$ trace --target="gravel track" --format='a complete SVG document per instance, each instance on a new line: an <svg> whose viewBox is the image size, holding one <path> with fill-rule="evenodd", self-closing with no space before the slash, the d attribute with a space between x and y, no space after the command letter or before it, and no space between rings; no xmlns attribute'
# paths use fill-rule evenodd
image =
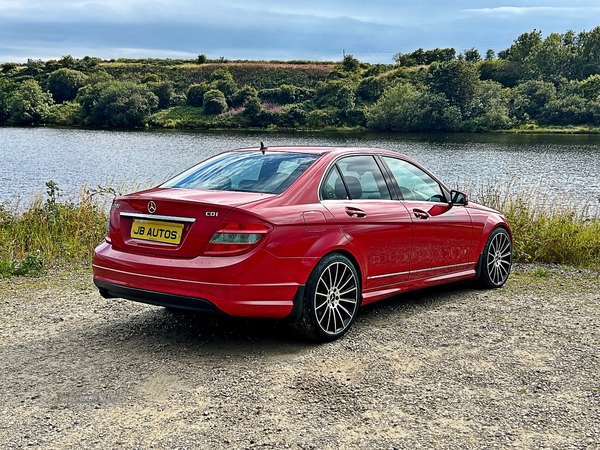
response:
<svg viewBox="0 0 600 450"><path fill-rule="evenodd" d="M305 342L279 322L211 316L175 315L162 308L100 297L92 285L90 272L55 270L41 277L0 279L0 448L202 449L281 448L304 449L471 449L503 448L600 449L600 277L598 273L527 266L517 268L503 289L491 291L475 290L468 282L407 294L363 308L348 335L333 343L317 345Z"/></svg>

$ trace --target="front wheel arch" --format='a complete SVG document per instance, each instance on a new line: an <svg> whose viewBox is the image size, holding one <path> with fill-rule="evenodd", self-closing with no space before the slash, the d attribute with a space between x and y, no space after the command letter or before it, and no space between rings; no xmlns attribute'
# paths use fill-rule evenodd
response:
<svg viewBox="0 0 600 450"><path fill-rule="evenodd" d="M490 233L478 260L476 271L475 281L477 285L483 288L493 289L502 287L508 279L512 264L512 259L513 243L511 233L504 227L498 226Z"/></svg>

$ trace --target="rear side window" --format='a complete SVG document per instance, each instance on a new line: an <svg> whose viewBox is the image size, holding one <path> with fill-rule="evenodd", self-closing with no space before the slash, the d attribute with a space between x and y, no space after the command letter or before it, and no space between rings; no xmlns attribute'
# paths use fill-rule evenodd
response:
<svg viewBox="0 0 600 450"><path fill-rule="evenodd" d="M161 187L229 191L236 191L278 194L286 190L320 155L287 152L267 153L263 154L259 151L249 151L247 152L232 152L222 154L205 161L164 183Z"/></svg>
<svg viewBox="0 0 600 450"><path fill-rule="evenodd" d="M335 199L391 199L388 188L380 169L375 160L372 156L352 156L340 160L329 174L324 183L321 189L321 196L322 200Z"/></svg>

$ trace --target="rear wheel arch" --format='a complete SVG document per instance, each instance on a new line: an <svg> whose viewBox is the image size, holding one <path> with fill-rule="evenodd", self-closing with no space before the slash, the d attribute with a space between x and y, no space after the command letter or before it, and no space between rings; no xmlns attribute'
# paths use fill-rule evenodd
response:
<svg viewBox="0 0 600 450"><path fill-rule="evenodd" d="M333 238L339 240L335 245L339 245L336 247L331 247L331 239L324 236L312 245L305 255L314 259L315 261L310 270L311 273L320 261L324 258L332 254L339 254L349 259L352 263L360 278L361 286L364 286L365 276L363 268L359 262L359 257L351 250L356 248L350 243L345 235L339 235L339 238L336 233ZM325 248L325 243L330 244Z"/></svg>
<svg viewBox="0 0 600 450"><path fill-rule="evenodd" d="M342 336L350 327L355 319L362 300L362 276L356 260L352 254L344 251L332 251L322 257L312 269L302 293L302 298L297 298L300 302L299 309L293 325L304 336L315 341L332 341Z"/></svg>
<svg viewBox="0 0 600 450"><path fill-rule="evenodd" d="M353 265L360 279L360 287L364 286L364 275L361 267L357 259L354 254L347 250L343 249L338 249L336 250L332 250L322 257L324 258L329 255L333 254L337 254L346 257ZM359 302L362 303L362 295L360 295Z"/></svg>

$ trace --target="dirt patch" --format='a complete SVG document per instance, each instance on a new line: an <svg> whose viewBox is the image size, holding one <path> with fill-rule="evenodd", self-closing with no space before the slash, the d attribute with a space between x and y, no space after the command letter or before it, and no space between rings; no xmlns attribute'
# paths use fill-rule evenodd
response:
<svg viewBox="0 0 600 450"><path fill-rule="evenodd" d="M342 340L317 346L298 339L288 328L276 322L193 315L174 315L162 308L100 297L94 289L89 272L55 271L39 278L0 279L0 354L2 382L0 393L0 448L39 447L53 449L76 448L188 449L253 448L339 449L490 448L598 448L600 440L600 283L598 274L552 268L519 267L502 290L480 291L464 283L399 296L362 309L354 326Z"/></svg>

